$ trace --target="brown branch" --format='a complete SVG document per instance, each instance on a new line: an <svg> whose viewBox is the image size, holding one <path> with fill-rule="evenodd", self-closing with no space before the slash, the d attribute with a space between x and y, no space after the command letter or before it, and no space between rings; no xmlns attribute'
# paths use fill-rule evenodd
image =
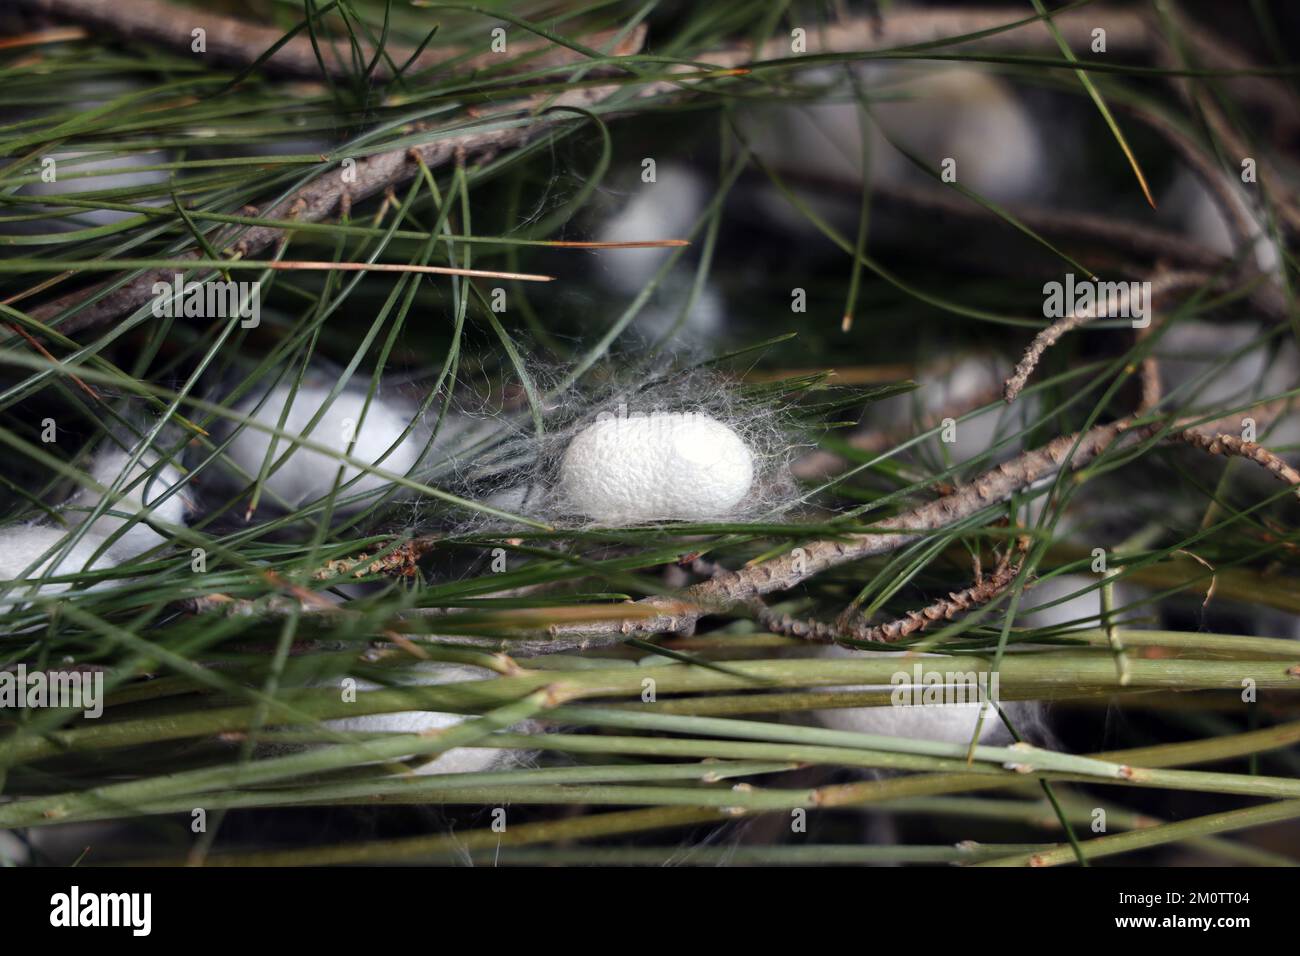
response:
<svg viewBox="0 0 1300 956"><path fill-rule="evenodd" d="M101 30L126 41L150 43L186 57L206 55L221 63L248 66L284 37L284 30L218 14L195 7L182 7L160 0L13 0L18 7L54 20L74 22ZM462 47L428 47L407 67L409 72L431 71L442 65L466 73L497 66L524 67L531 70L565 66L588 60L581 52L534 37L511 42L511 59L487 49L486 25L482 52ZM273 74L320 79L323 71L336 79L356 75L351 42L331 43L321 37L318 57L310 35L304 29L258 66ZM371 76L378 81L392 80L394 73L387 59L401 67L416 50L399 44L387 44ZM616 39L617 31L608 30L575 36L576 43L599 50ZM639 51L644 39L643 26L618 43L610 55L621 56ZM365 63L375 60L376 47L364 36L356 36ZM193 53L193 29L205 30L206 53Z"/></svg>
<svg viewBox="0 0 1300 956"><path fill-rule="evenodd" d="M1216 271L1229 266L1232 261L1209 248L1174 232L1113 216L1009 202L1002 207L1011 217L1039 235L1092 243L1105 248L1154 262L1158 260L1189 269ZM938 191L875 181L874 192L886 206L904 206L920 209L929 214L947 215L970 219L989 217L988 209L949 189Z"/></svg>
<svg viewBox="0 0 1300 956"><path fill-rule="evenodd" d="M1036 335L1004 387L1004 398L1009 403L1013 402L1022 390L1045 352L1066 334L1098 318L1113 317L1097 315L1101 302L1093 308L1071 313L1053 323ZM1200 286L1213 281L1213 277L1203 273L1191 272L1160 273L1150 280L1150 295L1153 301L1157 297L1191 287ZM1129 287L1125 286L1117 297L1119 301L1105 303L1115 306L1115 311L1122 313L1129 311ZM1151 308L1154 302L1148 302L1146 307Z"/></svg>
<svg viewBox="0 0 1300 956"><path fill-rule="evenodd" d="M1204 432L1217 432L1228 431L1244 428L1245 419L1249 417L1254 421L1257 431L1262 431L1283 415L1291 411L1297 399L1292 397L1283 397L1255 405L1236 413L1208 422L1202 422L1193 426L1197 430Z"/></svg>
<svg viewBox="0 0 1300 956"><path fill-rule="evenodd" d="M458 157L473 156L483 161L502 150L521 147L543 132L574 117L562 109L524 124L502 127L494 124L522 115L545 102L558 107L586 107L611 94L611 87L575 89L554 97L537 97L511 103L478 120L478 124L418 147L393 150L359 159L350 171L340 167L324 174L261 213L267 219L319 222L333 214L344 200L354 203L387 190L415 175L421 163L433 167L456 161ZM65 311L97 297L57 327L66 336L103 323L139 307L151 298L155 282L171 280L174 268L141 271L113 289L110 283L101 283L65 295L31 310L32 317L46 324ZM285 237L286 229L277 225L232 228L219 235L213 245L245 259ZM178 259L200 258L198 250L174 256Z"/></svg>
<svg viewBox="0 0 1300 956"><path fill-rule="evenodd" d="M1009 203L1001 207L1014 219L1042 237L1095 246L1111 253L1122 253L1149 264L1146 269L1126 272L1135 276L1150 272L1158 264L1181 270L1229 274L1233 265L1233 259L1175 232L1126 219L1034 205ZM883 208L922 212L928 217L948 217L970 221L990 221L988 209L950 189L937 190L873 180L873 202L879 202ZM862 183L835 176L777 167L778 174L788 182L831 194L858 193ZM1270 317L1282 322L1288 318L1286 301L1272 285L1261 283L1251 290L1251 302ZM1240 272L1243 281L1254 277L1259 272L1246 262ZM1018 260L1004 256L999 259L1008 267L1024 269ZM767 174L757 174L766 182Z"/></svg>
<svg viewBox="0 0 1300 956"><path fill-rule="evenodd" d="M435 549L438 540L437 536L423 536L412 539L373 559L364 553L352 558L333 560L312 574L315 580L328 580L341 577L360 578L377 575L383 575L412 578L416 576L418 560Z"/></svg>
<svg viewBox="0 0 1300 956"><path fill-rule="evenodd" d="M756 598L752 603L758 622L774 633L818 643L832 643L851 646L855 643L893 643L920 632L941 621L948 621L996 598L1012 584L1023 563L1023 559L1013 563L1008 552L999 562L992 574L986 577L977 573L975 583L969 587L949 594L918 610L909 611L904 617L876 625L869 625L862 621L828 623L812 620L803 620L773 611Z"/></svg>
<svg viewBox="0 0 1300 956"><path fill-rule="evenodd" d="M1210 454L1228 457L1239 457L1252 461L1261 466L1281 481L1293 486L1300 485L1300 473L1275 453L1261 445L1229 434L1211 432L1197 428L1190 428L1173 434L1176 439L1198 448Z"/></svg>
<svg viewBox="0 0 1300 956"><path fill-rule="evenodd" d="M1177 77L1172 83L1188 107L1199 110L1207 128L1223 147L1234 165L1247 157L1255 158L1258 183L1273 201L1283 220L1293 230L1300 230L1300 209L1295 190L1285 183L1268 159L1249 146L1215 99L1210 96L1203 79L1198 77ZM1198 169L1236 235L1238 251L1261 240L1262 236L1236 187L1236 174L1230 175L1207 157L1210 170ZM1238 52L1222 46L1200 26L1179 13L1171 5L1168 14L1194 53L1195 65L1230 70L1249 70L1252 64ZM1273 110L1274 136L1285 141L1294 139L1300 127L1300 110L1284 85L1270 90L1268 98L1282 108ZM1180 69L1188 65L1176 43L1165 42L1157 50L1158 60L1164 65ZM1238 90L1261 92L1261 77L1237 79ZM1241 210L1245 210L1246 224L1243 232Z"/></svg>
<svg viewBox="0 0 1300 956"><path fill-rule="evenodd" d="M1300 205L1295 188L1288 183L1266 156L1258 155L1259 151L1251 147L1236 130L1220 106L1203 93L1197 95L1196 102L1201 108L1207 124L1236 162L1252 156L1256 161L1256 181L1271 200L1285 225L1292 231L1300 231ZM1253 223L1246 243L1252 246L1259 242L1267 240L1267 235ZM1225 182L1231 182L1225 175Z"/></svg>
<svg viewBox="0 0 1300 956"><path fill-rule="evenodd" d="M1168 141L1176 150L1193 173L1200 179L1223 218L1233 239L1233 248L1238 250L1252 241L1253 224L1243 199L1234 189L1220 166L1197 140L1164 115L1142 107L1124 107Z"/></svg>
<svg viewBox="0 0 1300 956"><path fill-rule="evenodd" d="M1023 18L1023 10L900 11L816 30L808 39L809 53L869 51L926 42L997 27ZM264 213L264 218L319 222L339 208L388 189L414 175L417 165L404 150L359 159L354 184L341 182L341 173L328 173ZM167 16L159 16L157 0L20 0L27 8L61 18L91 22L110 30L175 31L175 9L166 6ZM104 283L63 297L34 310L33 316L45 321L96 296L101 297L64 323L61 330L68 334L102 323L146 302L154 281L168 277L160 272L138 275L115 289ZM1071 44L1087 43L1095 26L1105 26L1113 48L1149 49L1164 40L1146 17L1126 11L1092 8L1054 18ZM425 165L437 166L456 156L482 158L523 145L552 124L540 121L504 129L470 129L418 148ZM1030 48L1055 49L1052 37L1040 21L962 45L971 48L993 51ZM790 55L788 37L767 43L760 51L738 46L701 55L697 60L731 68L761 58L782 58ZM573 90L547 101L540 98L509 104L493 114L494 120L530 110L543 101L555 105L592 106L614 89ZM259 48L247 30L267 30L227 18L208 18L219 39L230 33L229 55L248 61L250 48ZM248 227L234 247L236 254L249 255L283 236L281 227ZM617 55L637 53L645 36L637 31L616 48ZM649 83L638 92L642 97L681 86L674 80ZM293 40L276 57L293 46Z"/></svg>
<svg viewBox="0 0 1300 956"><path fill-rule="evenodd" d="M1141 394L1136 414L1144 415L1153 411L1160 402L1163 394L1162 389L1159 361L1154 354L1149 354L1141 360L1139 371ZM1150 337L1154 326L1149 324L1137 331L1137 341L1141 342Z"/></svg>

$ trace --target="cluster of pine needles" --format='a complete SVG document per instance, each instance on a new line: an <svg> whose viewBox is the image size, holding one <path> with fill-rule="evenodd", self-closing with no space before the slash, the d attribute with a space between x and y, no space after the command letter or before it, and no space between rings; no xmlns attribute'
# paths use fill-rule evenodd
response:
<svg viewBox="0 0 1300 956"><path fill-rule="evenodd" d="M1295 186L1277 137L1234 81L1295 97L1296 74L1268 4L1241 5L1258 63L1197 65L1176 4L1122 4L1191 59L1180 64L1134 48L1101 59L1083 48L979 46L1048 14L1030 2L987 31L938 43L889 43L890 4L859 12L834 3L486 2L477 6L381 0L173 4L153 34L58 17L60 3L17 3L0 48L0 522L54 521L85 470L83 450L110 435L159 439L187 464L218 456L235 397L324 368L352 388L415 395L427 422L453 404L484 400L513 427L540 434L573 388L600 391L627 366L709 368L785 415L791 440L831 466L795 465L796 501L754 520L581 530L470 521L488 505L414 477L360 512L336 510L332 498L251 523L240 519L261 488L188 526L164 548L0 609L0 667L102 672L108 694L101 719L62 710L0 710L0 824L34 862L347 863L709 864L1202 862L1275 865L1300 861L1300 644L1256 633L1261 614L1300 615L1295 488L1258 479L1254 462L1168 439L1191 421L1211 422L1300 393L1255 394L1208 406L1193 388L1143 409L1142 372L1174 322L1259 315L1260 281L1237 260L1198 265L1206 278L1144 337L1125 329L1072 331L1044 356L1003 427L980 457L956 462L922 410L863 438L862 410L912 389L945 360L977 348L1015 360L1040 328L1037 270L1146 276L1171 267L1168 250L1070 211L1022 216L936 179L928 199L864 191L856 236L820 214L810 186L752 156L734 116L752 103L808 100L808 72L880 60L981 65L1039 93L1077 101L1089 148L1074 169L1080 210L1092 188L1124 196L1114 220L1144 216L1143 191L1177 160L1161 124L1211 167L1234 170L1240 142L1259 158L1269 235L1283 249L1280 287L1259 340L1207 359L1205 380L1254 349L1273 357L1300 328L1292 290ZM798 621L896 621L970 587L976 566L1000 582L882 649L924 651L938 670L998 670L1002 701L1044 701L1052 731L1026 747L934 744L818 728L809 712L886 703L899 661L865 640L850 657L812 657ZM958 496L998 461L1136 414L1139 428L1090 457L897 547L833 563L784 590L710 605L674 631L645 626L646 614L725 589L726 573L871 535L934 499ZM629 302L592 283L594 217L637 176L644 156L706 166L715 190L651 283ZM262 320L158 318L138 289L166 273L261 282ZM676 332L635 340L638 317L669 275L688 279L678 329L709 282L729 296L728 341L678 354ZM1054 629L1022 624L1038 582L1086 574L1105 611ZM395 739L331 731L328 718L415 709L472 715L443 734ZM387 684L426 660L480 666L494 676L467 684L363 690L351 704L323 685L347 673ZM438 776L405 774L393 762L478 744L526 755L496 771ZM894 249L873 239L878 210L924 224L949 214L953 240ZM784 195L813 239L755 227L752 198ZM257 27L252 39L223 45L214 25L201 55L184 42L219 7ZM47 155L82 186L34 195ZM1007 408L997 393L953 413L959 425ZM857 24L872 45L816 44ZM808 291L807 313L790 312L792 287ZM808 51L789 53L792 29L806 30ZM1108 572L1095 574L1093 543L1107 550ZM962 257L996 247L998 266Z"/></svg>

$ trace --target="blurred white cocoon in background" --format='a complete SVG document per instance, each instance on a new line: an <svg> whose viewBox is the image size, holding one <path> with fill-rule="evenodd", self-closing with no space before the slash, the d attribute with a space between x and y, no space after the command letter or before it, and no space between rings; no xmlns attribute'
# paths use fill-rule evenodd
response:
<svg viewBox="0 0 1300 956"><path fill-rule="evenodd" d="M37 177L19 189L17 194L38 200L44 197L56 197L87 202L85 206L46 204L47 218L11 225L5 231L34 232L64 231L115 224L138 214L128 210L97 207L100 202L153 206L169 201L163 189L147 191L154 194L142 199L133 195L112 195L115 190L138 191L143 187L161 187L170 180L170 170L152 168L169 162L173 156L168 150L140 148L134 144L119 151L112 142L95 137L94 120L90 119L91 126L85 144L74 138L64 143L62 149L33 157L30 166L24 164L24 173ZM108 108L116 98L134 94L142 88L138 84L116 80L73 84L72 93L78 99L72 106L83 115Z"/></svg>
<svg viewBox="0 0 1300 956"><path fill-rule="evenodd" d="M1039 128L1008 82L986 71L967 67L871 65L859 71L860 86L870 105L870 117L865 118L853 86L841 73L825 70L803 72L804 82L827 87L823 100L754 107L742 112L742 129L759 159L780 170L829 179L850 187L864 182L862 122L867 122L870 171L873 182L896 185L934 183L933 178L915 166L890 140L938 174L950 168L956 182L995 202L1026 201L1039 195L1050 182L1049 155Z"/></svg>
<svg viewBox="0 0 1300 956"><path fill-rule="evenodd" d="M1291 391L1300 381L1300 355L1291 336L1268 339L1272 327L1250 320L1220 321L1182 319L1163 332L1153 351L1159 360L1161 384L1169 408L1187 411L1243 406ZM1257 409L1243 408L1227 420L1227 430L1242 437L1251 437L1244 431L1248 418L1257 423L1254 438L1294 463L1298 458L1295 446L1300 443L1300 417L1294 404L1269 420Z"/></svg>
<svg viewBox="0 0 1300 956"><path fill-rule="evenodd" d="M1280 271L1281 259L1277 246L1267 231L1260 212L1252 207L1240 184L1225 176L1223 192L1218 202L1198 175L1181 169L1160 200L1160 211L1194 241L1226 257L1235 257L1233 230L1219 201L1229 202L1235 210L1233 217L1245 225L1245 240L1253 244L1247 262L1252 261L1260 271L1277 277Z"/></svg>
<svg viewBox="0 0 1300 956"><path fill-rule="evenodd" d="M686 239L704 207L708 194L703 177L681 163L663 162L654 167L654 181L646 182L641 176L626 183L622 191L623 204L600 223L596 238L600 242L635 242ZM639 293L675 249L657 248L596 250L595 254L599 263L597 273L605 284L616 291L630 295Z"/></svg>
<svg viewBox="0 0 1300 956"><path fill-rule="evenodd" d="M69 502L80 509L95 509L103 499L107 501L104 512L90 524L95 535L110 539L110 551L119 559L134 558L167 542L166 528L182 526L192 508L186 492L181 488L182 474L171 464L159 464L159 457L151 450L146 450L123 478L133 453L110 444L99 451L92 461L90 476L105 492L82 487ZM164 534L156 530L149 523L162 527ZM108 493L116 485L116 496Z"/></svg>
<svg viewBox="0 0 1300 956"><path fill-rule="evenodd" d="M35 524L21 524L0 529L0 590L5 582L32 582L31 586L16 586L0 599L0 606L29 599L37 593L46 596L63 592L73 585L66 582L47 583L35 586L35 582L45 577L72 576L87 570L101 570L114 567L118 562L104 548L104 538L91 532L84 533L73 545L69 530L51 525Z"/></svg>
<svg viewBox="0 0 1300 956"><path fill-rule="evenodd" d="M367 393L357 390L345 390L330 400L330 388L302 385L293 396L289 385L277 385L265 397L260 393L242 401L235 411L264 427L245 426L228 446L227 457L248 475L258 477L269 455L273 468L263 484L270 501L296 508L329 496L342 465L340 486L356 481L339 491L337 508L351 511L365 506L393 485L389 479L343 460L344 456L394 475L404 476L413 468L426 440L420 427L406 433L415 412L403 404L382 399L377 395L367 403ZM293 436L319 446L320 450L293 444ZM280 429L284 437L267 432L265 428ZM364 495L353 502L346 499Z"/></svg>
<svg viewBox="0 0 1300 956"><path fill-rule="evenodd" d="M832 708L812 711L813 718L822 725L837 730L961 744L968 743L974 736L981 711L985 706L966 684L955 682L944 703L924 703L924 687L915 687L914 695L908 689L914 686L915 669L947 673L953 669L944 657L906 652L872 652L855 650L832 645L817 649L817 656L834 658L870 656L872 660L885 656L899 659L899 673L906 676L907 688L899 684L838 686L825 688L826 692L879 690L897 693L900 703L868 707ZM985 743L995 743L1007 740L1009 736L995 708L989 706L980 730L980 740ZM994 685L990 683L988 694L996 700Z"/></svg>
<svg viewBox="0 0 1300 956"><path fill-rule="evenodd" d="M460 714L421 710L414 710L331 720L324 722L330 729L359 734L430 734L453 727L474 717ZM523 752L486 746L453 748L418 766L415 772L419 774L440 774L477 772L510 765L522 759ZM429 686L488 679L494 674L481 668L444 664L426 663L413 668L402 676L404 685ZM362 691L383 689L384 685L357 678L356 689Z"/></svg>
<svg viewBox="0 0 1300 956"><path fill-rule="evenodd" d="M656 164L653 181L645 182L645 174L626 180L617 191L618 204L602 218L594 237L601 242L636 242L687 239L711 195L705 178L683 163L664 161ZM725 305L718 290L706 282L692 300L694 262L683 252L676 267L659 284L650 300L640 309L633 326L643 336L658 338L675 331L691 340L707 342L719 335L725 324ZM670 256L681 250L671 247L596 250L596 277L607 289L623 296L635 296L645 289Z"/></svg>
<svg viewBox="0 0 1300 956"><path fill-rule="evenodd" d="M33 182L22 189L20 194L36 198L58 197L91 203L98 202L157 205L163 200L151 198L142 203L133 197L104 195L104 191L125 190L166 183L168 171L150 168L168 161L167 153L157 151L124 155L105 155L101 152L75 152L55 153L42 158L41 173L53 179ZM137 215L129 210L83 206L48 204L52 218L40 222L39 229L73 229L113 224Z"/></svg>
<svg viewBox="0 0 1300 956"><path fill-rule="evenodd" d="M1024 443L1015 437L1033 422L1037 403L1032 395L1023 395L1009 406L1001 398L1002 385L1013 367L1005 357L991 353L967 353L924 365L914 376L920 387L914 391L891 397L868 405L863 424L889 437L895 445L909 435L934 429L937 433L925 447L945 450L953 464L960 464L985 453L1000 442L1007 441L1006 447L994 453L987 467L1019 450Z"/></svg>

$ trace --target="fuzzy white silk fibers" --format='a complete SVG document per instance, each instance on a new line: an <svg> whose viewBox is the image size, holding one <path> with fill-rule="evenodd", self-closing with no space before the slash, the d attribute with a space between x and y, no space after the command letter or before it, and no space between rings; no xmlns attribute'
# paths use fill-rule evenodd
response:
<svg viewBox="0 0 1300 956"><path fill-rule="evenodd" d="M104 495L90 488L82 488L70 501L79 508L95 508L103 497L110 499L105 512L91 524L91 533L108 539L124 526L130 526L110 542L110 552L119 559L131 559L163 544L169 539L145 523L145 519L159 526L182 526L191 508L188 498L182 490L167 494L183 481L180 471L170 463L154 469L160 459L151 451L146 451L117 487L120 498ZM90 473L95 482L106 489L112 489L126 469L131 454L121 448L109 447L94 458Z"/></svg>
<svg viewBox="0 0 1300 956"><path fill-rule="evenodd" d="M576 435L565 451L561 465L561 497L566 508L602 524L623 525L656 520L701 520L725 516L735 510L749 493L754 477L753 455L743 439L726 424L698 413L654 413L647 415L603 415Z"/></svg>
<svg viewBox="0 0 1300 956"><path fill-rule="evenodd" d="M329 449L333 455L300 446L294 447L289 438L280 438L250 426L243 429L230 445L226 455L251 476L259 475L271 444L275 443L272 464L288 453L289 457L267 477L264 488L275 499L295 507L326 497L333 487L342 456L349 453L352 458L396 475L404 475L414 466L422 444L414 430L387 457L383 457L405 432L411 417L398 405L374 397L366 410L366 393L343 391L325 409L314 426L310 423L328 400L329 389L303 385L290 403L290 386L277 386L255 412L260 396L243 401L236 411L271 429L280 427L280 415L290 405L282 427L284 432ZM389 486L389 480L346 463L339 485L361 478L338 494L340 501L358 494L375 494ZM348 508L364 507L365 501L349 502Z"/></svg>
<svg viewBox="0 0 1300 956"><path fill-rule="evenodd" d="M326 726L338 731L362 734L425 734L450 728L470 718L460 714L429 711L404 712L368 715L325 721ZM489 747L462 747L448 750L418 767L415 772L423 775L485 771L511 762L515 752ZM442 664L430 664L419 667L410 683L426 686L489 678L491 673L483 669ZM377 690L384 686L358 678L357 690Z"/></svg>
<svg viewBox="0 0 1300 956"><path fill-rule="evenodd" d="M104 544L104 538L88 532L60 558L64 540L69 532L57 527L35 524L27 524L0 529L0 582L25 580L36 581L47 574L51 577L73 575L87 569L102 569L114 566L114 559L105 553L91 560ZM45 595L62 592L72 586L68 582L43 584L38 590ZM22 600L30 597L31 588L17 588L4 598L0 598L0 604L15 598Z"/></svg>

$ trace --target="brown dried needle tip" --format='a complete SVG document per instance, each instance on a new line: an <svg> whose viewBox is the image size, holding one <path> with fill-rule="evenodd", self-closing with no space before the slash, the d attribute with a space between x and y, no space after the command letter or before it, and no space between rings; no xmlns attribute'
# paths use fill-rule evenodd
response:
<svg viewBox="0 0 1300 956"><path fill-rule="evenodd" d="M22 328L10 323L4 323L8 329L21 337L35 350L53 365L59 365L58 360L37 340ZM101 397L88 385L74 374L70 372L69 375L73 382L95 402L102 402Z"/></svg>
<svg viewBox="0 0 1300 956"><path fill-rule="evenodd" d="M63 28L55 28L8 37L0 38L0 50L42 45L86 39L89 35L85 29L80 27L67 27Z"/></svg>

